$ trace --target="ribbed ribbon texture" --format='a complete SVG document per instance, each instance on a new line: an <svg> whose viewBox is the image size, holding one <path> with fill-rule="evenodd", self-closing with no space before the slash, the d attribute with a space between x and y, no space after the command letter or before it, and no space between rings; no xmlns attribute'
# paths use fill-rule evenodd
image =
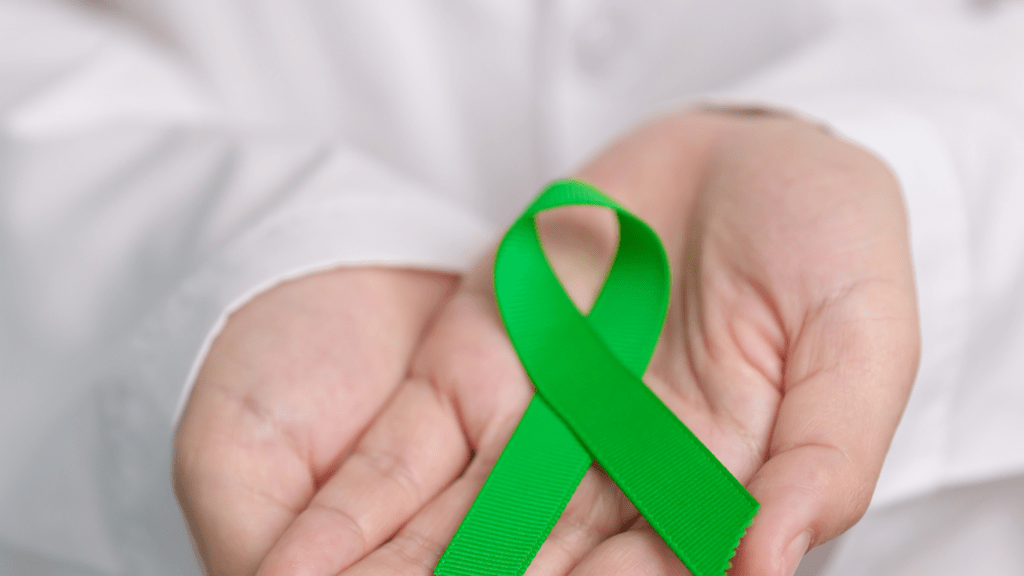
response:
<svg viewBox="0 0 1024 576"><path fill-rule="evenodd" d="M757 511L758 503L716 458L641 380L658 340L667 310L671 279L665 251L656 234L645 223L592 186L567 179L553 183L530 205L505 234L494 260L494 288L498 307L511 341L537 392L433 573L437 576L522 576L565 507L593 460L600 464L694 576L719 576L724 574L738 544ZM601 291L588 315L583 315L566 294L544 255L533 217L541 211L569 205L589 205L610 208L617 214L620 234L617 253Z"/></svg>

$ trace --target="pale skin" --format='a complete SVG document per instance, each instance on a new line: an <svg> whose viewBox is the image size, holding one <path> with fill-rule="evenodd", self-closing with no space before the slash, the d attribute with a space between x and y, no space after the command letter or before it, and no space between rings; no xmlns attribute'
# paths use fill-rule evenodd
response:
<svg viewBox="0 0 1024 576"><path fill-rule="evenodd" d="M920 342L905 212L895 178L878 158L808 122L775 115L691 111L658 119L612 144L574 175L603 189L653 226L666 246L673 270L672 303L660 343L644 381L761 502L761 510L737 551L731 576L790 576L803 552L844 532L863 515L914 379ZM234 314L210 351L178 428L175 465L176 492L208 572L217 575L429 575L531 397L532 389L500 324L489 282L491 261L487 258L463 278L421 271L353 267L314 275L271 289ZM592 467L526 574L531 575L672 575L688 573L603 472ZM582 310L591 304L616 243L614 218L598 209L570 209L541 215L542 238L559 276Z"/></svg>

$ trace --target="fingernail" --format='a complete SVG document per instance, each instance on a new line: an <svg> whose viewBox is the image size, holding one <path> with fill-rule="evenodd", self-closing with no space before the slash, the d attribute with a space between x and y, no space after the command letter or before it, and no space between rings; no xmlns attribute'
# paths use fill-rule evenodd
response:
<svg viewBox="0 0 1024 576"><path fill-rule="evenodd" d="M787 547L784 553L783 559L784 565L789 567L789 571L786 573L792 576L796 571L802 558L807 551L811 537L811 532L808 530L795 537Z"/></svg>

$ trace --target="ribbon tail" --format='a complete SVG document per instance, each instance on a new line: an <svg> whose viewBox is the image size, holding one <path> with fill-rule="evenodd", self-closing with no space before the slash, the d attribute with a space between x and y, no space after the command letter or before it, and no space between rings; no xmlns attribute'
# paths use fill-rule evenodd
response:
<svg viewBox="0 0 1024 576"><path fill-rule="evenodd" d="M540 396L535 395L478 495L434 570L435 576L522 576L550 532L592 462L591 457L573 434Z"/></svg>

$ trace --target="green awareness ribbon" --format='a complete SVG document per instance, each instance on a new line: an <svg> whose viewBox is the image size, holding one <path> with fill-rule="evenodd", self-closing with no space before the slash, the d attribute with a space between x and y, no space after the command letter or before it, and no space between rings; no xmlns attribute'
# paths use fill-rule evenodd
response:
<svg viewBox="0 0 1024 576"><path fill-rule="evenodd" d="M600 464L694 576L723 575L738 544L757 511L758 502L641 380L658 340L669 302L670 270L659 237L642 221L592 186L579 181L565 180L552 183L524 212L505 234L494 259L494 288L498 306L511 342L537 391L477 497L433 572L437 576L522 576L565 507L593 460ZM620 236L616 257L590 313L584 317L567 296L546 259L537 234L534 216L541 211L568 205L592 205L613 209L618 217Z"/></svg>

